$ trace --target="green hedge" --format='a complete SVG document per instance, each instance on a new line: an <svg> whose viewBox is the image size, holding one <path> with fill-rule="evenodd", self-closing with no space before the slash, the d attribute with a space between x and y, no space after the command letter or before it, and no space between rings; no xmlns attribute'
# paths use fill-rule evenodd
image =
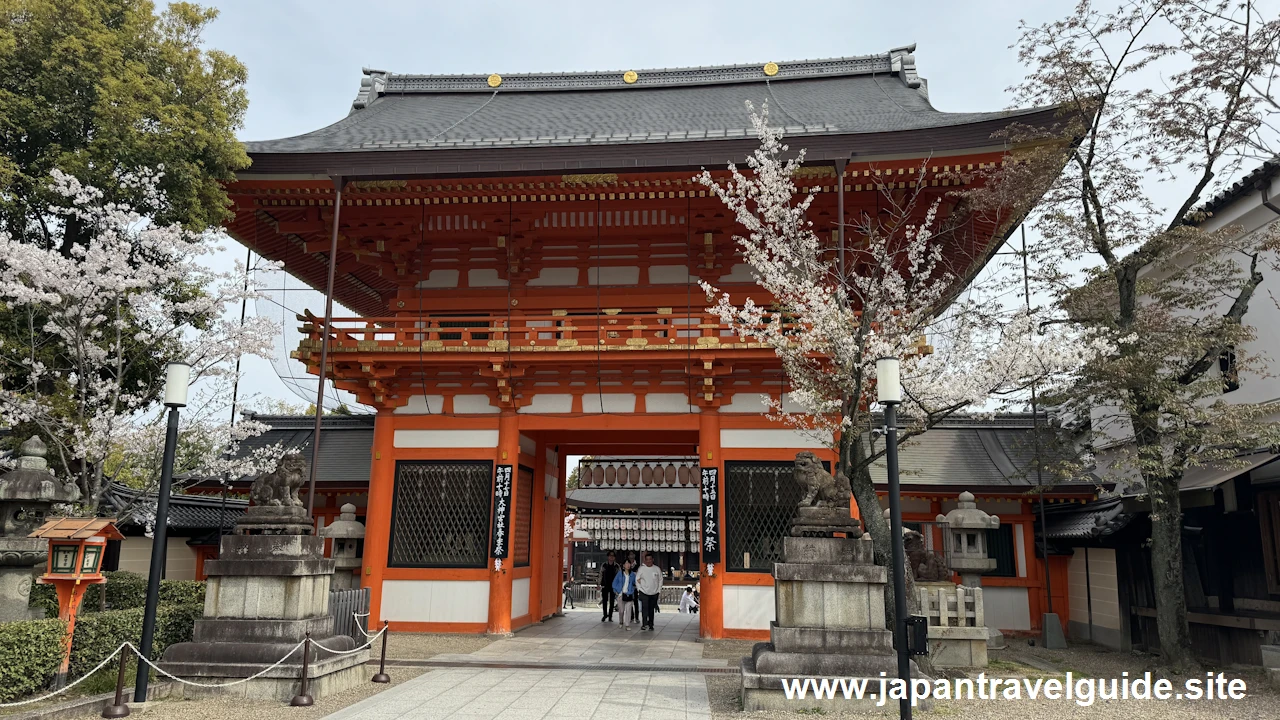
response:
<svg viewBox="0 0 1280 720"><path fill-rule="evenodd" d="M40 620L0 623L0 702L6 702L33 694L47 687L58 669L62 657L65 625L58 619Z"/></svg>
<svg viewBox="0 0 1280 720"><path fill-rule="evenodd" d="M87 587L80 612L88 613L97 612L101 606L101 593L105 592L108 609L119 610L145 607L147 581L144 575L128 571L110 571L103 573L108 582ZM160 584L159 605L184 605L204 602L205 583L201 581L183 580L162 580ZM45 608L47 617L56 617L59 609L54 586L37 584L33 582L28 606Z"/></svg>
<svg viewBox="0 0 1280 720"><path fill-rule="evenodd" d="M73 638L69 676L76 678L92 669L126 640L138 645L140 641L143 618L143 608L128 609L82 614L78 616ZM157 659L170 644L191 641L194 621L203 615L203 603L180 605L161 605L158 609L152 656Z"/></svg>

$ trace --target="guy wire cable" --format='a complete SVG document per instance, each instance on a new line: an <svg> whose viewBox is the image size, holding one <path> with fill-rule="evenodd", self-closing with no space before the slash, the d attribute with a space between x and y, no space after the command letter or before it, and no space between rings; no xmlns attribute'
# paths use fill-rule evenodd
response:
<svg viewBox="0 0 1280 720"><path fill-rule="evenodd" d="M427 379L425 368L424 348L426 340L427 330L423 309L424 305L424 285L427 279L427 244L425 234L426 221L424 207L424 217L420 224L420 264L418 284L418 343L419 367L424 404L427 415L431 414L427 389Z"/></svg>
<svg viewBox="0 0 1280 720"><path fill-rule="evenodd" d="M691 206L692 192L686 198L687 202L686 217L686 251L687 255L686 284L687 305L685 322L687 327L691 320L692 306L691 293L694 259L692 247L692 219ZM686 341L686 414L692 414L692 369L691 346L692 334ZM680 332L675 329L673 321L672 330L678 339Z"/></svg>
<svg viewBox="0 0 1280 720"><path fill-rule="evenodd" d="M511 270L511 257L514 238L512 233L513 221L513 196L509 196L508 203L507 239L505 243L507 254L507 293L508 297L506 310L507 316L505 337L506 345L506 369L509 374L512 369L512 345L513 339L511 323L512 292L513 274ZM515 403L515 394L514 381L509 385L513 404Z"/></svg>
<svg viewBox="0 0 1280 720"><path fill-rule="evenodd" d="M602 369L602 348L608 333L604 328L601 294L602 273L601 244L601 234L602 214L601 210L602 194L597 194L597 210L595 219L596 231L596 294L597 304L596 311L597 339L596 343L597 351L597 391L601 414L606 413L603 404Z"/></svg>

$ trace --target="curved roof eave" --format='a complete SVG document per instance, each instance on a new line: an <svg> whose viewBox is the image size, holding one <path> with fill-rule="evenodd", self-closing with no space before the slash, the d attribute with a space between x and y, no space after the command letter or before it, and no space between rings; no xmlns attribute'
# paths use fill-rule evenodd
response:
<svg viewBox="0 0 1280 720"><path fill-rule="evenodd" d="M340 176L352 179L520 175L590 172L637 172L721 167L730 162L740 162L759 145L755 138L716 139L593 145L497 146L458 148L379 150L336 150L321 152L264 152L247 145L253 165L237 175L244 179L259 179ZM929 155L940 157L978 151L1000 150L1006 144L994 135L1015 122L1043 127L1060 123L1059 108L1050 107L989 114L977 122L885 132L797 135L788 137L791 144L805 149L807 163L839 160L865 161Z"/></svg>

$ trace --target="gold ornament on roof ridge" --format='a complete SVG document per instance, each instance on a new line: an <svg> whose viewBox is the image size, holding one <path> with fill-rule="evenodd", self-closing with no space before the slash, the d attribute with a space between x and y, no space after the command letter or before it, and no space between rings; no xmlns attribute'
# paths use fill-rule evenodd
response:
<svg viewBox="0 0 1280 720"><path fill-rule="evenodd" d="M488 86L492 88L497 88L502 84L503 80L501 75L495 73L490 75L487 80Z"/></svg>
<svg viewBox="0 0 1280 720"><path fill-rule="evenodd" d="M623 75L623 79L626 84L634 84L638 78L638 74L632 70L627 70Z"/></svg>
<svg viewBox="0 0 1280 720"><path fill-rule="evenodd" d="M774 62L767 62L763 67L763 71L765 75L771 77L776 75L779 71L779 66Z"/></svg>

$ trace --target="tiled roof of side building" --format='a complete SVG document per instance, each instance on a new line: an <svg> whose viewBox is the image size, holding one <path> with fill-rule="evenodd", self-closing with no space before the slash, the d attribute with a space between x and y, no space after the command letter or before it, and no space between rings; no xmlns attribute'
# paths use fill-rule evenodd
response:
<svg viewBox="0 0 1280 720"><path fill-rule="evenodd" d="M322 441L320 445L320 458L316 475L317 483L368 484L371 471L374 419L373 415L327 415L322 418ZM272 429L240 443L240 455L244 456L259 448L279 444L287 451L299 452L309 464L311 460L311 441L315 419L313 415L288 416L284 415L254 415L253 419L268 425ZM252 479L242 478L241 483Z"/></svg>
<svg viewBox="0 0 1280 720"><path fill-rule="evenodd" d="M1280 172L1280 158L1274 158L1265 162L1228 187L1224 189L1203 204L1200 211L1211 215L1227 207L1232 203L1270 183ZM1276 201L1272 192L1272 202Z"/></svg>
<svg viewBox="0 0 1280 720"><path fill-rule="evenodd" d="M333 125L295 137L245 143L251 155L480 148L485 147L587 146L744 139L753 136L744 102L769 103L772 123L783 126L788 136L841 135L941 128L1017 116L1038 110L976 113L944 113L929 103L926 82L916 75L914 45L873 55L817 60L655 70L505 75L406 75L368 69L350 114Z"/></svg>

